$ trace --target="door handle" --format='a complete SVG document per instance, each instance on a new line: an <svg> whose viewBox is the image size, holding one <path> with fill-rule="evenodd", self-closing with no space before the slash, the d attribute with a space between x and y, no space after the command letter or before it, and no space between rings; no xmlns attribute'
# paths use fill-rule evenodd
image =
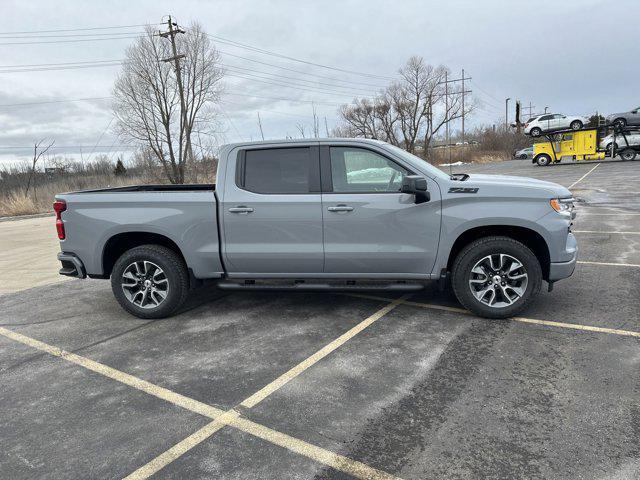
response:
<svg viewBox="0 0 640 480"><path fill-rule="evenodd" d="M254 210L253 208L244 206L239 206L235 207L229 208L229 212L234 213L243 214L247 214L253 212Z"/></svg>
<svg viewBox="0 0 640 480"><path fill-rule="evenodd" d="M343 205L338 205L336 206L328 207L328 211L333 212L347 212L352 211L355 209L351 206Z"/></svg>

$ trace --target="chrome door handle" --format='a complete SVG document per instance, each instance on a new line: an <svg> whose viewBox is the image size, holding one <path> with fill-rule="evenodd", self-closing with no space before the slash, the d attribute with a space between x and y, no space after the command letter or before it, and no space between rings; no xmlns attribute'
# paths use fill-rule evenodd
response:
<svg viewBox="0 0 640 480"><path fill-rule="evenodd" d="M254 210L253 208L244 206L237 206L239 207L235 207L229 208L229 212L234 213L243 214L247 214L253 212Z"/></svg>
<svg viewBox="0 0 640 480"><path fill-rule="evenodd" d="M328 211L333 212L347 212L352 211L355 209L353 207L345 205L336 205L338 206L328 207Z"/></svg>

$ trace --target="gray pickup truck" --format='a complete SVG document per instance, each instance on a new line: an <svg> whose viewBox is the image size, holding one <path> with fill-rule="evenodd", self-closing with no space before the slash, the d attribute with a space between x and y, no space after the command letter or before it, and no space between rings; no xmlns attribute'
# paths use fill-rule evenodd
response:
<svg viewBox="0 0 640 480"><path fill-rule="evenodd" d="M54 205L61 250L62 275L110 279L115 297L125 310L142 318L159 318L173 314L187 298L190 289L206 280L213 280L220 289L418 290L428 281L438 281L443 288L449 280L460 303L478 315L491 318L506 318L522 311L538 294L544 279L549 285L574 273L578 248L570 227L575 214L570 191L558 184L519 177L457 174L451 176L397 147L379 141L350 139L254 142L221 147L216 185L146 185L58 194Z"/></svg>

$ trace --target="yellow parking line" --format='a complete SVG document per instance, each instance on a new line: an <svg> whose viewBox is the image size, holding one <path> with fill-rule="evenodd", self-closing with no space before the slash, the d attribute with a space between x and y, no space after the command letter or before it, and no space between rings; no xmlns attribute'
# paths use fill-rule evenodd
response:
<svg viewBox="0 0 640 480"><path fill-rule="evenodd" d="M612 266L633 267L640 268L640 264L618 263L606 262L584 261L579 261L576 263L581 264L587 265L608 266Z"/></svg>
<svg viewBox="0 0 640 480"><path fill-rule="evenodd" d="M572 188L579 183L595 170L597 168L600 166L600 163L598 163L590 170L567 188L570 189Z"/></svg>
<svg viewBox="0 0 640 480"><path fill-rule="evenodd" d="M250 421L244 418L238 417L229 424L238 429L264 440L338 470L360 479L383 480L398 480L398 478L388 473L373 468L365 464L334 453L256 423Z"/></svg>
<svg viewBox="0 0 640 480"><path fill-rule="evenodd" d="M524 323L543 325L564 328L588 331L593 332L612 334L624 336L628 336L640 338L640 332L631 331L616 329L591 326L578 324L532 319L523 317L514 317L512 320Z"/></svg>
<svg viewBox="0 0 640 480"><path fill-rule="evenodd" d="M238 419L239 415L232 409L225 414L231 415L228 419L224 417L218 417L210 424L183 440L138 469L128 480L144 480L177 459L183 454L208 438L220 429L219 423L223 422L295 452L302 454L319 462L345 472L358 478L372 478L381 479L392 478L389 474L379 471L361 463L338 455L258 424L245 419ZM406 295L397 299L391 299L389 304L381 308L373 314L315 353L295 366L248 398L242 401L239 405L244 408L251 408L305 371L392 310L410 295Z"/></svg>
<svg viewBox="0 0 640 480"><path fill-rule="evenodd" d="M225 411L138 378L108 366L48 344L0 326L0 335L70 362L129 386L188 410L212 418L222 415Z"/></svg>
<svg viewBox="0 0 640 480"><path fill-rule="evenodd" d="M544 325L562 328L580 330L592 332L613 334L618 335L635 337L640 338L640 332L592 326L579 324L559 322L533 319L522 317L512 317L510 320L523 323ZM441 305L424 303L412 301L403 301L399 304L429 309L433 309L469 315L473 315L472 312L462 308L452 307ZM349 294L344 295L375 300L386 300L388 299L371 295Z"/></svg>
<svg viewBox="0 0 640 480"><path fill-rule="evenodd" d="M345 343L359 333L391 311L408 298L408 294L393 301L370 316L315 353L292 368L266 386L243 401L239 404L246 408L251 408L286 384Z"/></svg>
<svg viewBox="0 0 640 480"><path fill-rule="evenodd" d="M124 480L141 480L146 479L177 459L192 448L201 443L225 426L229 425L230 420L234 417L239 416L239 413L229 410L218 417L213 421L201 428L135 471L126 476Z"/></svg>
<svg viewBox="0 0 640 480"><path fill-rule="evenodd" d="M0 327L0 335L60 358L169 402L173 404L214 420L196 431L126 477L127 480L142 480L148 478L177 459L185 453L210 437L225 426L230 426L335 469L361 479L389 480L398 478L385 472L269 428L244 418L240 418L240 413L233 409L225 411L190 398L100 363L2 327ZM245 408L255 405L290 381L388 313L410 296L406 295L397 299L390 299L389 303L307 359L301 362L290 370L241 403Z"/></svg>
<svg viewBox="0 0 640 480"><path fill-rule="evenodd" d="M610 234L631 235L640 235L640 232L630 231L605 231L585 230L572 230L573 233L578 233L599 234Z"/></svg>

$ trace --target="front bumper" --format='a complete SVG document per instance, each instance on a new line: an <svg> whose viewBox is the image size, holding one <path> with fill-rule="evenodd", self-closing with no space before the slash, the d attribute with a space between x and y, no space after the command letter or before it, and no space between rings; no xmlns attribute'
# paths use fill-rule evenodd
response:
<svg viewBox="0 0 640 480"><path fill-rule="evenodd" d="M577 262L578 248L576 240L573 234L569 233L566 244L565 251L571 254L571 258L569 261L561 262L551 262L549 270L549 281L552 282L569 277L573 274Z"/></svg>
<svg viewBox="0 0 640 480"><path fill-rule="evenodd" d="M76 255L72 253L61 252L56 256L61 263L63 267L59 270L59 274L63 275L82 279L87 277L86 271L82 262Z"/></svg>

